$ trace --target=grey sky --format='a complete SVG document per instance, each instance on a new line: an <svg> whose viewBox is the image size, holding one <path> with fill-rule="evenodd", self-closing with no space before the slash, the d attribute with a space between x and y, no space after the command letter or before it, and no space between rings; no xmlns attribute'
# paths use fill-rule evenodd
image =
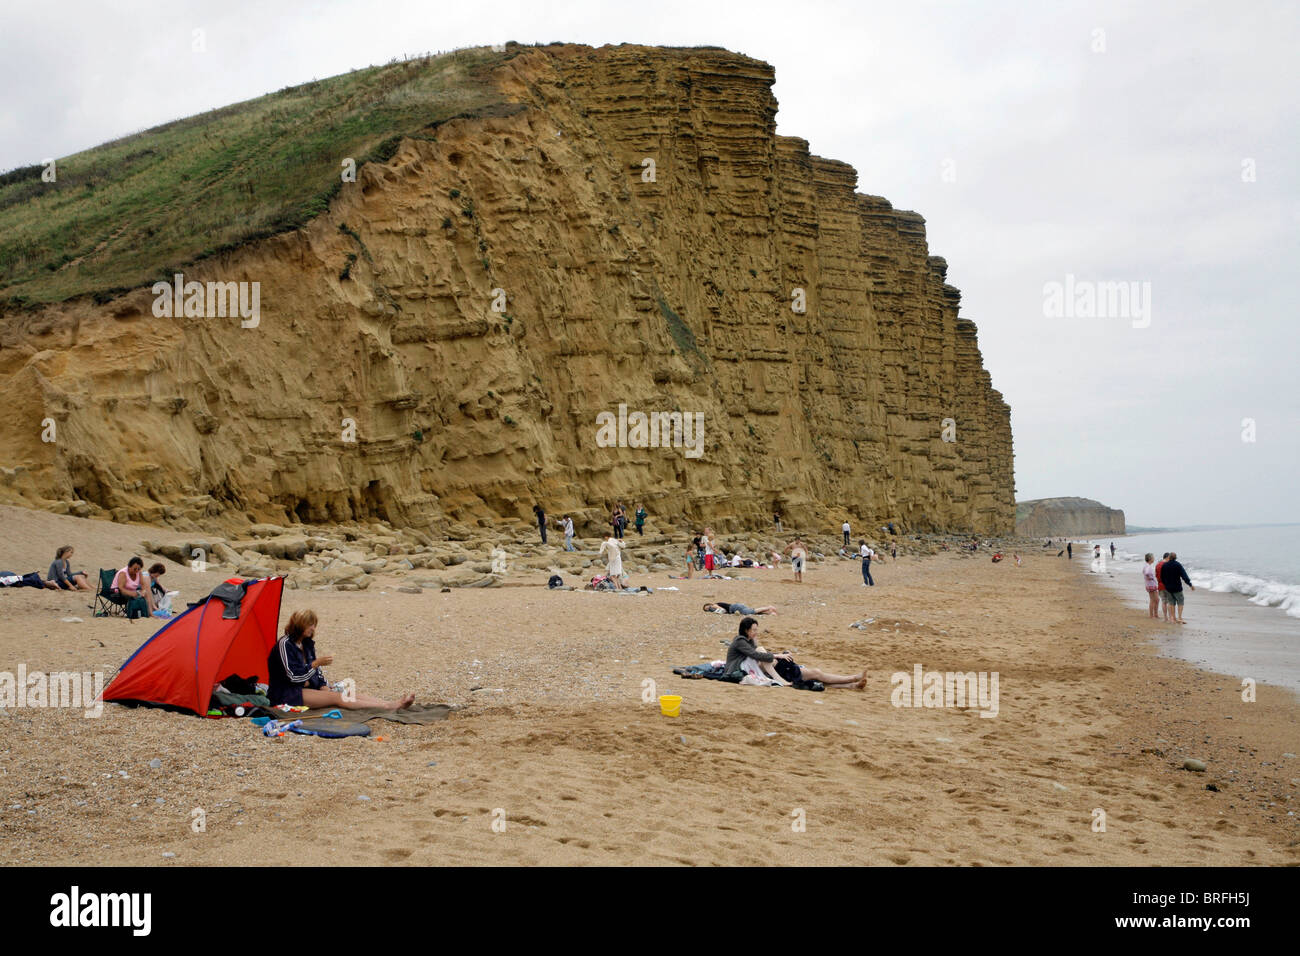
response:
<svg viewBox="0 0 1300 956"><path fill-rule="evenodd" d="M1081 494L1124 509L1135 524L1300 521L1300 389L1297 385L1295 281L1300 250L1300 121L1294 63L1300 46L1300 5L1288 3L733 3L447 3L354 1L308 3L207 2L8 5L0 38L0 170L61 156L149 126L395 56L510 40L725 46L776 66L779 132L808 139L814 152L854 164L861 189L926 216L931 250L949 261L949 281L963 291L963 314L977 322L986 365L1013 409L1018 498ZM1044 315L1044 283L1076 280L1150 282L1150 327L1128 318L1051 318ZM1256 442L1242 442L1244 418L1255 419ZM192 52L194 29L203 29L206 52ZM1256 182L1242 182L1244 160L1254 160Z"/></svg>

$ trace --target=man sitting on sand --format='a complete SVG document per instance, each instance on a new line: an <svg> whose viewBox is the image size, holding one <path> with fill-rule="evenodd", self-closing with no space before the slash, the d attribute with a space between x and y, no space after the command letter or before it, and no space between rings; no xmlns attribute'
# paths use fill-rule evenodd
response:
<svg viewBox="0 0 1300 956"><path fill-rule="evenodd" d="M755 609L743 604L719 602L720 603L708 603L702 606L705 612L729 614L753 615L774 614L778 612L774 606L765 606Z"/></svg>
<svg viewBox="0 0 1300 956"><path fill-rule="evenodd" d="M312 610L300 610L293 614L268 658L270 678L267 696L274 707L283 704L316 708L335 707L347 709L378 708L389 710L407 709L414 701L414 694L409 694L398 701L389 701L358 693L348 700L342 693L329 689L321 667L332 663L332 656L316 656L314 639L318 618Z"/></svg>
<svg viewBox="0 0 1300 956"><path fill-rule="evenodd" d="M757 644L758 623L754 617L744 617L740 623L738 633L729 646L724 671L729 676L742 675L752 670L755 664L775 683L787 686L799 680L810 681L819 681L827 687L851 688L861 690L866 686L866 669L855 675L836 675L813 668L796 665L789 653L772 654ZM752 663L746 668L747 661Z"/></svg>

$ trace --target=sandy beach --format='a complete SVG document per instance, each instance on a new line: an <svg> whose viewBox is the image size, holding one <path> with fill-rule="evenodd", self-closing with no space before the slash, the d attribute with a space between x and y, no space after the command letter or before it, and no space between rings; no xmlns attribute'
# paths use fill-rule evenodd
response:
<svg viewBox="0 0 1300 956"><path fill-rule="evenodd" d="M665 572L633 576L633 583L680 588L641 596L545 590L546 572L520 569L503 587L398 593L402 578L381 576L364 592L286 590L281 617L308 606L321 616L317 647L335 658L330 679L353 677L362 691L458 705L448 721L423 727L377 722L375 739L262 738L248 723L108 705L96 720L72 710L8 708L0 716L0 859L9 864L611 864L1128 865L1299 864L1300 708L1290 690L1261 684L1256 702L1243 703L1238 681L1158 654L1145 617L1086 572L1086 562L1029 552L1022 567L955 552L912 558L873 563L877 587L864 590L856 560L814 561L800 586L787 569L742 571L736 581L669 580ZM113 671L159 625L92 617L86 595L19 589L0 591L0 671ZM671 668L722 656L739 619L701 612L709 600L777 605L780 614L760 619L764 644L827 670L869 672L866 690L817 693L682 680ZM4 508L5 568L45 571L57 544L74 543L81 567L120 563L158 530ZM924 670L998 672L1000 695L995 718L972 708L894 707L891 674ZM229 568L194 572L171 565L168 584L194 600L229 574ZM649 680L654 693L682 695L682 715L673 720L642 699ZM1187 757L1206 762L1205 773L1182 769ZM190 826L197 807L207 818L204 833Z"/></svg>

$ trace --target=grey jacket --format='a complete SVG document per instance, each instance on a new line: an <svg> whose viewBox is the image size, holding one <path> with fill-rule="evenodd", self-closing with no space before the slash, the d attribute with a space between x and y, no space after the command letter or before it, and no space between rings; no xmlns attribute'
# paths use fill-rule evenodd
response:
<svg viewBox="0 0 1300 956"><path fill-rule="evenodd" d="M773 653L762 651L758 651L756 646L748 637L738 634L729 645L724 671L728 676L740 673L744 659L748 658L761 662L771 662L775 660Z"/></svg>

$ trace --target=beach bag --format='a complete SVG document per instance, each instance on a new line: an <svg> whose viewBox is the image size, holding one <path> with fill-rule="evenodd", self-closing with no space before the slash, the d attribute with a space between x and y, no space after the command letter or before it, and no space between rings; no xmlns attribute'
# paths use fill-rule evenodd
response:
<svg viewBox="0 0 1300 956"><path fill-rule="evenodd" d="M563 587L563 582L561 576L557 574L554 574L550 577L547 585L549 589L555 589Z"/></svg>

